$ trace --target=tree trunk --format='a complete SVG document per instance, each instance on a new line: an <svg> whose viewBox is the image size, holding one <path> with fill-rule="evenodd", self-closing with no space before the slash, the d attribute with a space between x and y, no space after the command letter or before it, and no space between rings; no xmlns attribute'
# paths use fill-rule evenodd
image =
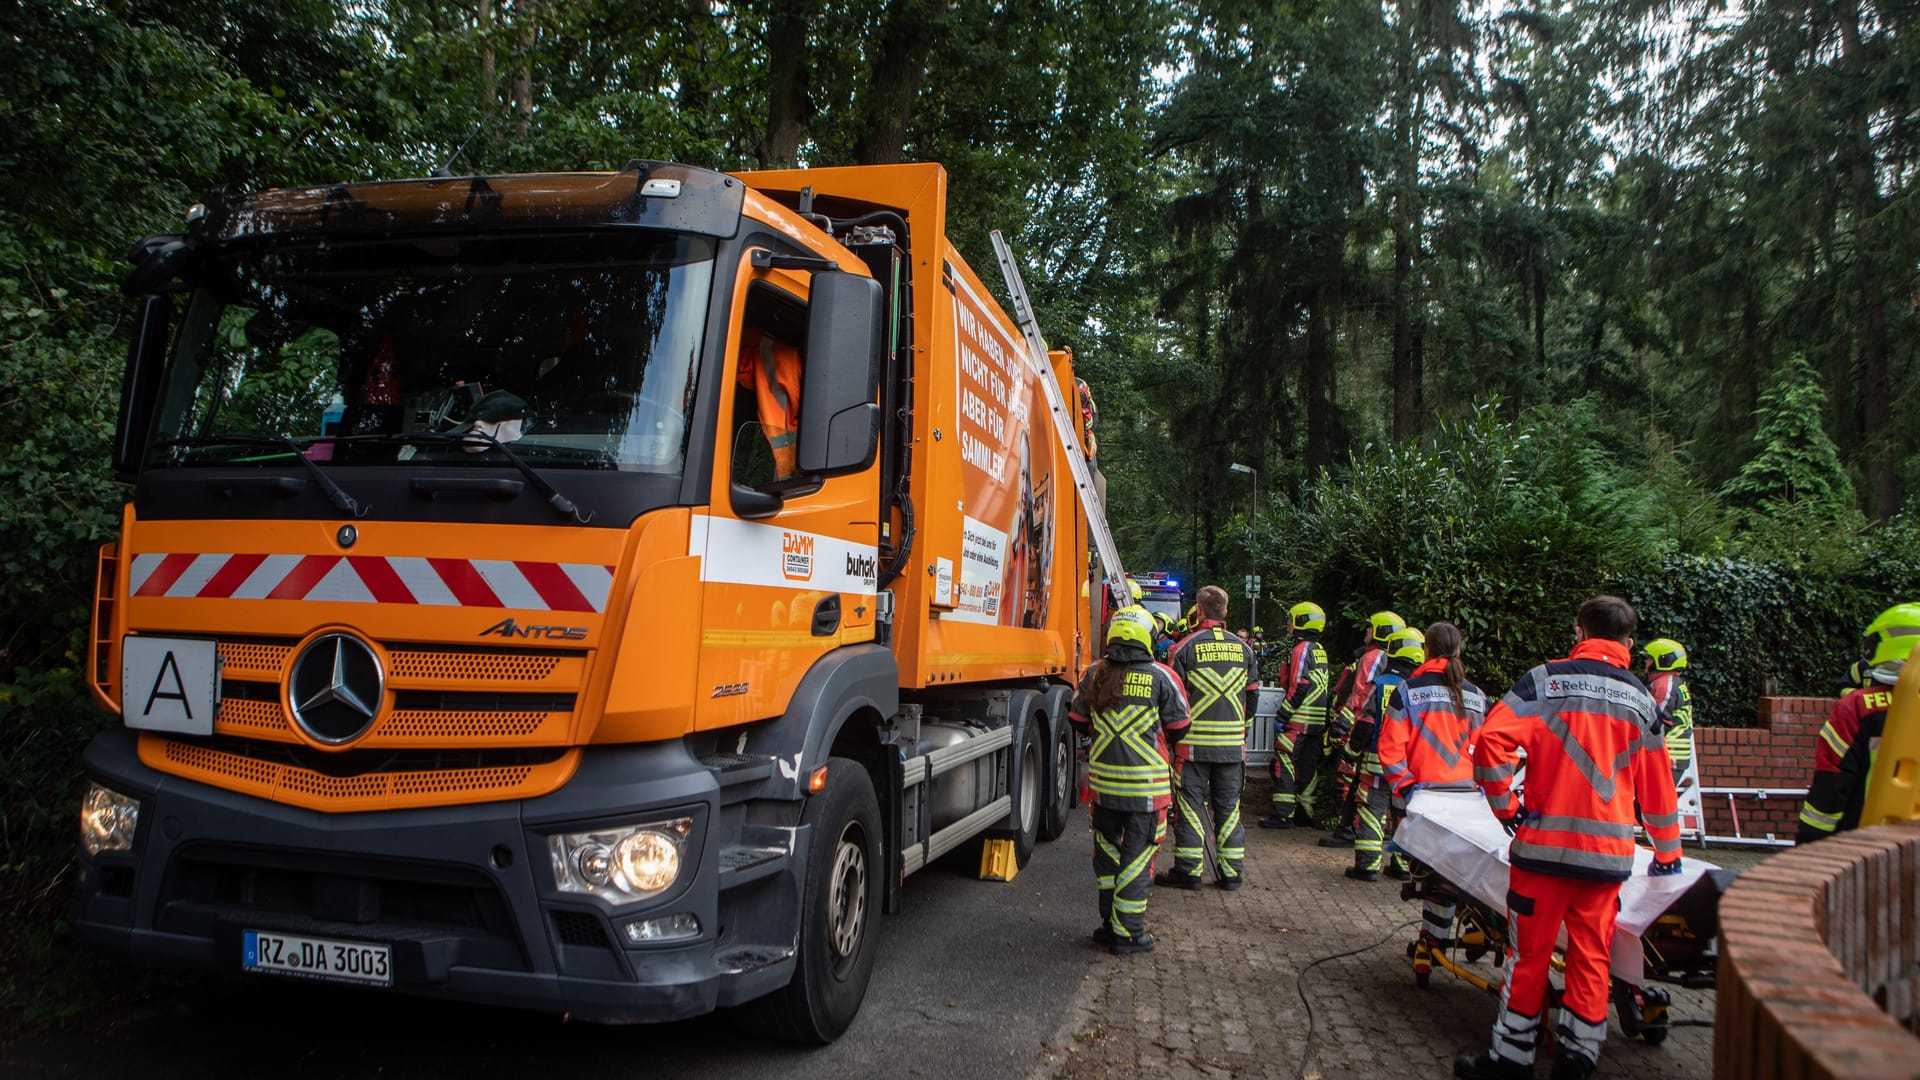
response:
<svg viewBox="0 0 1920 1080"><path fill-rule="evenodd" d="M479 7L479 29L484 42L480 59L481 71L482 114L491 117L493 109L497 107L498 80L495 51L488 36L495 20L495 0L481 0Z"/></svg>
<svg viewBox="0 0 1920 1080"><path fill-rule="evenodd" d="M1309 312L1304 374L1307 421L1305 464L1309 482L1331 463L1332 439L1332 396L1329 388L1332 378L1332 354L1334 289L1323 283L1315 289ZM1326 272L1333 272L1337 267L1328 267Z"/></svg>
<svg viewBox="0 0 1920 1080"><path fill-rule="evenodd" d="M929 0L894 0L888 6L881 35L879 59L874 68L862 112L860 133L852 150L857 164L893 164L901 161L914 106L935 36L937 5Z"/></svg>
<svg viewBox="0 0 1920 1080"><path fill-rule="evenodd" d="M760 168L791 168L796 163L797 153L813 114L813 108L808 90L807 57L807 38L814 5L812 0L773 0L767 31L768 112L766 130L757 151Z"/></svg>
<svg viewBox="0 0 1920 1080"><path fill-rule="evenodd" d="M1416 437L1424 433L1426 410L1424 391L1424 346L1425 324L1423 320L1413 327L1410 345L1410 357L1412 404L1414 417L1412 436Z"/></svg>
<svg viewBox="0 0 1920 1080"><path fill-rule="evenodd" d="M692 68L678 72L679 76L675 104L683 116L698 116L705 108L711 94L706 71L711 57L710 32L713 19L712 0L685 0L685 14L694 42L694 55ZM707 134L703 125L701 135Z"/></svg>
<svg viewBox="0 0 1920 1080"><path fill-rule="evenodd" d="M1395 440L1404 441L1416 435L1415 377L1413 365L1413 339L1408 296L1411 267L1410 239L1404 221L1397 221L1395 227L1393 286L1392 374L1394 411L1392 433Z"/></svg>
<svg viewBox="0 0 1920 1080"><path fill-rule="evenodd" d="M511 95L512 108L515 115L514 133L517 138L524 138L529 132L534 109L531 72L533 49L537 39L537 25L535 19L539 0L518 0L516 7L516 22L520 23L519 46L519 66L515 71L512 82Z"/></svg>
<svg viewBox="0 0 1920 1080"><path fill-rule="evenodd" d="M1875 156L1869 117L1864 106L1856 105L1849 116L1850 144L1847 149L1853 189L1852 233L1858 296L1857 348L1861 372L1860 383L1863 457L1868 489L1869 511L1878 518L1890 518L1898 508L1898 496L1891 443L1891 391L1887 359L1886 310L1885 288L1870 244L1861 241L1867 225L1881 210L1881 198L1874 172ZM1841 62L1850 73L1861 63L1857 4L1849 2L1836 5L1836 17L1841 33Z"/></svg>

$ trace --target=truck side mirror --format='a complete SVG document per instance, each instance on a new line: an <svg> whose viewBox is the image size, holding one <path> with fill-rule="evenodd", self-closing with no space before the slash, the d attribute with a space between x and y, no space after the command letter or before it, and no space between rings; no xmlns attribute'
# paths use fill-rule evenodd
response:
<svg viewBox="0 0 1920 1080"><path fill-rule="evenodd" d="M801 418L798 431L797 468L803 475L826 476L861 472L871 466L877 455L881 412L877 401L884 342L884 291L875 279L839 271L815 272L811 280L806 360L802 377Z"/></svg>
<svg viewBox="0 0 1920 1080"><path fill-rule="evenodd" d="M149 295L144 298L130 346L123 378L116 431L112 451L112 465L122 479L130 479L137 474L149 443L154 412L165 366L172 301L166 295Z"/></svg>

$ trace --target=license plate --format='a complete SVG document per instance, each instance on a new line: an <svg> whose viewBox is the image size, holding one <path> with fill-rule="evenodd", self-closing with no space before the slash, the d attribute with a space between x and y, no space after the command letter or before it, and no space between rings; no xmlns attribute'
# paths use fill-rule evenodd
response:
<svg viewBox="0 0 1920 1080"><path fill-rule="evenodd" d="M243 969L310 979L380 986L392 986L390 945L310 937L249 930L243 935Z"/></svg>

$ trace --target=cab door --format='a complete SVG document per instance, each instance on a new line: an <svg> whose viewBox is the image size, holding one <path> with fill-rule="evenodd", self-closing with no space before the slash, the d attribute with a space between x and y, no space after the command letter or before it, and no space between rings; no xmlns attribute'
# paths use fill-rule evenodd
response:
<svg viewBox="0 0 1920 1080"><path fill-rule="evenodd" d="M697 664L695 729L706 730L782 715L804 673L831 649L873 639L877 565L877 468L822 480L792 473L780 459L798 421L791 366L807 364L808 277L804 272L751 268L744 264L728 339L730 370L721 396L712 496L708 510L695 515L689 549L702 554L702 632Z"/></svg>

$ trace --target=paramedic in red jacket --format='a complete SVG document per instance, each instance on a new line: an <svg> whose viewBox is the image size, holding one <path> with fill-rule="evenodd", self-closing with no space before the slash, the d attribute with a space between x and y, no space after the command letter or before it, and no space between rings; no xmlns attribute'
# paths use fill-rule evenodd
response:
<svg viewBox="0 0 1920 1080"><path fill-rule="evenodd" d="M1656 705L1645 687L1628 669L1637 619L1631 605L1618 597L1598 596L1583 603L1576 618L1576 646L1568 658L1547 662L1524 675L1491 711L1473 747L1474 772L1494 812L1512 833L1508 919L1515 956L1494 1027L1491 1051L1455 1060L1457 1077L1502 1079L1530 1077L1545 1003L1550 962L1562 923L1569 937L1553 1078L1575 1080L1591 1075L1606 1033L1610 951L1620 887L1633 871L1636 799L1656 856L1648 874L1678 873L1681 865L1680 831L1670 767L1660 736ZM1512 790L1521 750L1526 754L1524 794Z"/></svg>

